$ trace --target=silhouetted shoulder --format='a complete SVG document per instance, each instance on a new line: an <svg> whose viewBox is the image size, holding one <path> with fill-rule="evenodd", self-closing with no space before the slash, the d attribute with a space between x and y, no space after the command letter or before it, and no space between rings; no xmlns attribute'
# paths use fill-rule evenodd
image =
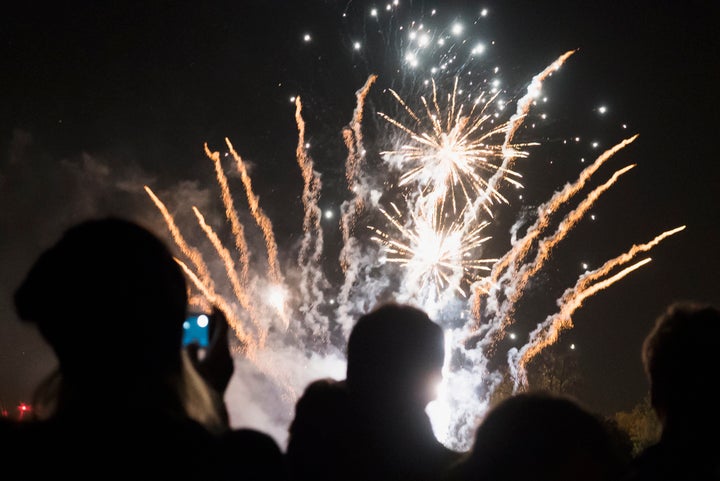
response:
<svg viewBox="0 0 720 481"><path fill-rule="evenodd" d="M232 429L223 435L223 449L226 454L226 458L230 464L228 474L237 473L239 479L246 479L262 481L283 481L288 479L284 456L282 451L276 441L269 435L263 432L248 428Z"/></svg>

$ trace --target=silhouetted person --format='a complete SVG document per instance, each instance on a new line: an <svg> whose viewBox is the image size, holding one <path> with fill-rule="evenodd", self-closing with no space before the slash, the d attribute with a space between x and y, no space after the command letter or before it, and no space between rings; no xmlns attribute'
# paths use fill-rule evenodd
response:
<svg viewBox="0 0 720 481"><path fill-rule="evenodd" d="M67 230L57 243L41 254L15 293L15 307L21 319L35 324L56 355L59 368L37 389L33 407L38 420L19 422L10 429L4 429L3 479L203 479L229 479L227 425L221 409L222 399L201 379L181 345L188 298L185 276L165 244L151 232L136 223L116 218L83 221ZM235 463L233 474L243 469Z"/></svg>
<svg viewBox="0 0 720 481"><path fill-rule="evenodd" d="M642 348L642 360L650 386L651 403L662 427L661 437L659 441L642 452L633 462L625 480L632 481L657 480L720 480L720 403L717 396L717 382L720 376L720 358L717 353L720 336L720 310L713 306L690 301L672 303L663 314L658 317L654 326L645 339Z"/></svg>
<svg viewBox="0 0 720 481"><path fill-rule="evenodd" d="M460 454L445 447L435 438L429 418L425 411L429 402L435 399L444 359L444 332L421 309L407 305L387 303L360 317L350 334L347 349L347 371L345 381L319 380L310 384L297 403L295 417L291 425L287 453L291 478L296 479L393 480L417 481L437 479Z"/></svg>
<svg viewBox="0 0 720 481"><path fill-rule="evenodd" d="M541 392L516 394L502 401L490 410L477 429L472 449L452 467L444 481L468 481L472 480L505 481L614 481L623 472L625 459L602 420L572 399Z"/></svg>

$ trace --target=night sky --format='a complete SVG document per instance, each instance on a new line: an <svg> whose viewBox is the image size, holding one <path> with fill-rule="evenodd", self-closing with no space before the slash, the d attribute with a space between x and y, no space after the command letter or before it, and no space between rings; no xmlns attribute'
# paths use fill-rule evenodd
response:
<svg viewBox="0 0 720 481"><path fill-rule="evenodd" d="M576 344L582 401L604 414L631 409L647 391L640 361L640 345L654 318L673 300L693 299L720 304L718 240L720 173L716 151L720 78L717 1L500 2L402 1L388 13L384 3L350 1L70 2L14 2L5 8L1 19L0 194L0 407L13 412L54 364L54 357L32 327L20 323L12 307L12 293L34 260L70 224L87 217L111 213L136 218L170 239L162 218L142 188L147 184L178 212L196 205L212 219L222 223L222 205L217 197L214 170L202 147L225 152L226 136L247 162L256 193L273 224L282 256L290 258L302 231L302 180L295 157L297 134L292 97L300 95L311 155L324 184L319 206L336 211L348 195L344 177L346 152L340 135L355 107L355 92L372 72L380 75L369 99L368 128L380 125L375 111L400 113L386 87L417 99L423 76L403 67L397 57L402 36L382 29L418 18L446 26L461 20L470 36L488 45L486 56L466 68L483 80L498 65L505 99L520 98L532 77L564 52L578 50L544 85L547 104L534 109L519 137L541 143L514 167L523 175L522 201L513 191L509 206L497 210L487 249L505 253L513 220L549 198L555 190L574 180L583 167L605 149L637 133L638 139L613 157L598 178L598 183L626 164L637 164L591 208L596 220L581 221L530 286L518 317L520 325L531 326L555 311L554 300L582 274L584 261L593 267L665 231L685 224L687 229L661 242L647 254L653 261L591 298L573 316L574 328L563 333L558 346ZM336 219L324 220L326 272L331 281L339 275L337 259L341 241ZM138 333L130 324L117 328L130 344ZM358 52L352 49L356 39L364 44Z"/></svg>

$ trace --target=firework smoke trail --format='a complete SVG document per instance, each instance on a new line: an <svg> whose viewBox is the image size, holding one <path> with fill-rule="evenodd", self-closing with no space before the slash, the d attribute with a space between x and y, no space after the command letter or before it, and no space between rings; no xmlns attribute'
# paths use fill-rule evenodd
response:
<svg viewBox="0 0 720 481"><path fill-rule="evenodd" d="M343 139L348 152L345 175L352 198L342 203L340 226L343 238L343 245L338 259L344 274L344 281L339 290L335 321L341 326L344 336L348 335L353 324L355 315L364 312L374 301L370 295L364 299L360 296L352 296L353 287L361 284L369 287L372 281L368 277L367 267L377 264L377 259L361 245L360 241L353 235L358 216L370 205L376 205L378 196L374 195L363 174L363 169L366 153L363 143L362 124L366 98L372 86L377 79L377 75L370 75L363 86L355 92L356 104L351 121L343 130Z"/></svg>
<svg viewBox="0 0 720 481"><path fill-rule="evenodd" d="M241 344L242 358L247 361L281 391L280 395L288 405L293 405L297 398L298 392L293 386L290 374L278 369L278 363L265 346L267 331L256 321L257 317L252 317L253 323L258 334L256 338L247 333L233 305L222 295L216 292L209 271L198 250L188 245L167 209L157 196L146 186L146 190L160 211L176 243L184 254L191 260L202 275L198 275L184 263L178 259L176 260L191 281L211 305L215 306L223 312ZM238 277L230 272L233 268L234 264L228 250L223 245L212 229L207 225L199 211L192 207L201 227L219 255L231 280L235 278L238 282L233 284L233 291L238 300L249 313L254 314L255 310L252 302L242 303L249 300L243 292ZM225 139L238 165L253 216L265 235L266 242L274 241L274 235L268 237L266 229L272 234L272 225L259 207L257 198L252 191L251 183L240 157L234 150L228 139ZM276 244L268 243L268 252ZM237 212L232 208L232 215L237 218ZM271 276L273 271L268 268L268 275ZM228 202L225 207L232 206L232 202ZM275 259L269 254L270 259Z"/></svg>
<svg viewBox="0 0 720 481"><path fill-rule="evenodd" d="M225 140L230 152L234 159L243 184L251 213L257 224L261 229L265 238L268 262L268 275L274 284L279 285L283 285L283 277L279 268L277 257L277 245L272 227L272 223L259 205L259 198L254 194L251 180L241 156L236 151L227 137Z"/></svg>
<svg viewBox="0 0 720 481"><path fill-rule="evenodd" d="M556 301L561 311L543 322L531 333L529 342L518 351L511 354L509 358L516 385L527 385L526 367L530 360L548 346L554 343L558 338L561 330L571 328L573 324L571 316L575 310L580 307L586 298L611 285L632 271L649 262L650 258L645 259L624 270L605 281L595 282L601 277L606 275L614 268L630 261L639 253L648 251L658 244L664 239L685 229L685 225L662 233L647 243L632 246L627 252L607 261L599 268L589 272L580 277L573 288L566 290L562 297Z"/></svg>
<svg viewBox="0 0 720 481"><path fill-rule="evenodd" d="M249 314L253 325L257 334L257 347L260 348L264 347L267 335L267 329L260 325L250 299L238 276L235 264L230 253L214 231L206 222L199 210L194 205L193 210L200 226L215 249L222 261L225 267L226 273L233 289L234 294L242 306Z"/></svg>
<svg viewBox="0 0 720 481"><path fill-rule="evenodd" d="M298 266L301 271L301 280L299 284L301 295L302 303L299 309L303 316L303 327L312 327L313 335L317 337L327 332L328 319L319 312L318 308L323 302L323 288L326 284L321 267L321 259L323 248L323 233L320 222L321 211L318 205L321 187L320 175L314 170L314 163L308 155L305 145L305 123L301 114L302 106L300 97L296 97L295 102L296 107L295 118L298 130L298 141L296 151L296 158L304 180L302 199L304 210L303 229L304 233L298 255Z"/></svg>
<svg viewBox="0 0 720 481"><path fill-rule="evenodd" d="M212 304L217 305L225 315L228 321L249 353L255 352L255 344L246 333L233 309L222 296L217 294L213 279L200 251L188 244L165 205L148 186L144 186L146 191L160 211L176 244L184 255L188 257L198 271L197 275L184 263L178 261L183 269L198 288Z"/></svg>
<svg viewBox="0 0 720 481"><path fill-rule="evenodd" d="M597 187L572 211L562 221L556 229L555 233L540 240L538 244L536 256L532 262L524 265L512 274L507 276L508 282L504 290L507 295L507 299L502 304L496 313L496 317L491 328L485 336L493 343L505 336L505 330L512 321L512 317L516 303L522 295L529 280L544 264L549 257L553 248L562 240L592 206L600 196L616 182L620 176L636 166L632 164L615 172L609 180Z"/></svg>
<svg viewBox="0 0 720 481"><path fill-rule="evenodd" d="M247 243L245 238L243 225L240 223L234 203L221 162L219 152L211 152L208 147L206 142L204 148L206 155L213 161L215 169L217 181L221 189L223 204L225 208L226 219L230 220L232 232L235 239L235 243L239 256L239 260L241 265L240 278L240 282L244 287L247 286L249 275L249 261L250 255Z"/></svg>

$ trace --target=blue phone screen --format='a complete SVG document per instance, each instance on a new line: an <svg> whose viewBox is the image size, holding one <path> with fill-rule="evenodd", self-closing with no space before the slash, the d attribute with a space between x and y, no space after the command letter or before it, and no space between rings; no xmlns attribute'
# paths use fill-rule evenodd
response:
<svg viewBox="0 0 720 481"><path fill-rule="evenodd" d="M190 314L188 316L183 324L183 346L194 343L196 343L201 347L207 347L209 342L208 331L209 317L205 314Z"/></svg>

